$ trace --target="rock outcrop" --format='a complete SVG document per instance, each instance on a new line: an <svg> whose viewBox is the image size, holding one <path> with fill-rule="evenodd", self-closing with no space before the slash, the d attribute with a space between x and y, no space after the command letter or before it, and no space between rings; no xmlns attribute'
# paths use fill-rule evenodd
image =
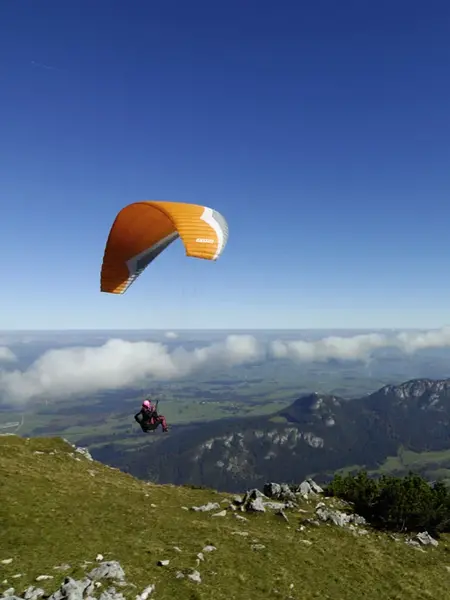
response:
<svg viewBox="0 0 450 600"><path fill-rule="evenodd" d="M125 578L125 574L119 562L115 561L106 561L99 564L99 566L93 569L83 579L77 580L70 577L65 577L63 582L57 590L50 595L46 594L41 588L30 586L25 589L21 593L17 593L15 588L9 588L3 594L2 600L38 600L42 598L50 600L97 600L97 597L93 594L101 590L98 600L125 600L123 593L115 589L118 587L136 587L126 582ZM136 596L136 600L146 600L155 589L155 585L151 584L144 589L142 593ZM102 590L104 584L103 580L108 580L113 584ZM42 577L49 578L46 576L40 576L36 579L40 581Z"/></svg>

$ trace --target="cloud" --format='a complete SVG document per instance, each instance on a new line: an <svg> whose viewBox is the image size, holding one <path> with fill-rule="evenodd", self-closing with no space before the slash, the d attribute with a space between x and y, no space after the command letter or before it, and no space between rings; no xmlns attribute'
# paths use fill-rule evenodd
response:
<svg viewBox="0 0 450 600"><path fill-rule="evenodd" d="M331 359L369 361L377 350L384 348L395 348L409 355L421 349L450 347L450 327L439 330L422 332L374 333L344 336L329 336L315 341L295 340L277 340L266 343L261 342L251 335L230 335L222 341L190 350L179 345L171 351L165 344L149 341L128 341L121 339L111 339L99 346L75 346L50 350L44 353L26 370L0 371L0 395L8 402L24 402L36 398L61 399L80 394L86 395L106 390L146 385L151 379L172 380L217 367L225 368L259 362L269 357L273 359L289 359L295 362L324 362ZM15 357L9 348L0 346L0 360L14 361Z"/></svg>
<svg viewBox="0 0 450 600"><path fill-rule="evenodd" d="M404 332L390 335L378 333L363 334L352 336L330 336L314 341L299 340L295 341L285 341L277 340L270 343L270 354L277 359L290 359L297 362L323 362L331 359L350 360L369 360L375 351L382 348L395 348L405 353L411 354L421 349L450 347L450 327L446 327L439 330L424 332Z"/></svg>
<svg viewBox="0 0 450 600"><path fill-rule="evenodd" d="M0 346L0 362L12 362L17 360L17 358L15 354L6 346Z"/></svg>
<svg viewBox="0 0 450 600"><path fill-rule="evenodd" d="M172 331L169 331L165 333L165 337L169 339L176 339L178 338L178 334L177 333Z"/></svg>
<svg viewBox="0 0 450 600"><path fill-rule="evenodd" d="M413 353L419 350L429 348L441 348L450 346L450 327L441 328L443 329L417 333L409 332L403 332L398 334L395 339L396 339L396 346L406 353Z"/></svg>
<svg viewBox="0 0 450 600"><path fill-rule="evenodd" d="M22 402L36 397L57 398L69 397L73 394L87 394L109 389L118 389L134 385L141 385L151 378L170 380L188 375L198 370L218 365L233 366L259 360L264 356L264 351L253 336L239 335L230 335L222 342L188 351L180 346L170 353L167 347L161 343L143 341L133 342L117 339L108 340L104 345L95 347L75 347L49 350L42 355L25 371L0 372L0 390L8 401Z"/></svg>

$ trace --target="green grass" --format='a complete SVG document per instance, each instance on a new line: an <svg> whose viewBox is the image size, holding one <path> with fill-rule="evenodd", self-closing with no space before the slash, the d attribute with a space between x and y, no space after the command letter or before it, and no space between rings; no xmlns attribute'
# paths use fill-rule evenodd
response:
<svg viewBox="0 0 450 600"><path fill-rule="evenodd" d="M444 537L438 547L419 552L385 534L373 533L356 537L348 531L326 524L297 531L301 519L308 515L288 510L289 524L273 514L247 514L248 522L236 521L230 510L225 517L214 518L208 513L196 513L182 508L213 501L220 502L230 495L213 491L146 483L99 463L73 457L73 449L59 438L24 439L13 436L0 436L0 559L13 558L12 565L0 565L0 580L9 580L0 589L0 593L12 585L19 594L41 574L55 575L55 580L38 584L50 593L58 587L64 576L52 567L67 562L72 568L66 573L77 578L85 573L79 566L87 560L94 561L97 554L120 561L128 581L137 585L138 590L125 588L124 594L131 599L146 586L155 582L154 597L159 600L175 598L227 600L252 598L339 599L428 599L443 598L443 592L450 584L448 539ZM202 584L176 579L176 571L195 567L196 556L207 543L216 546L217 551L205 555L205 560L198 568L202 577ZM159 559L171 559L169 567L156 567ZM252 543L262 543L267 548L257 551L250 549ZM316 502L304 503L303 510L313 512ZM248 538L232 534L237 531L248 531ZM11 579L16 572L24 575L18 579ZM301 541L306 539L313 543L309 546Z"/></svg>

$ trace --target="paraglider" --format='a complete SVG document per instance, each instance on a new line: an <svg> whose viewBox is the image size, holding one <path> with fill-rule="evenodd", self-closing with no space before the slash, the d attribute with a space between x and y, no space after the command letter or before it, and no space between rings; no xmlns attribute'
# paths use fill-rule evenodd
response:
<svg viewBox="0 0 450 600"><path fill-rule="evenodd" d="M139 424L144 432L155 431L161 424L163 432L168 432L168 428L166 420L164 416L159 414L157 410L158 404L158 400L155 405L148 398L142 402L141 410L133 417Z"/></svg>
<svg viewBox="0 0 450 600"><path fill-rule="evenodd" d="M223 253L228 237L228 226L226 220L218 211L205 206L178 202L156 201L140 201L127 206L119 212L111 228L106 245L102 264L100 288L102 293L123 294L151 262L180 237L185 247L186 256L215 261Z"/></svg>

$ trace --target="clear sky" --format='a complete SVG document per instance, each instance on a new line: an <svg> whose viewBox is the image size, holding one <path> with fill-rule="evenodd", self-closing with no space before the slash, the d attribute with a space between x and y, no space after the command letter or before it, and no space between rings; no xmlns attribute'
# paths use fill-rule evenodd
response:
<svg viewBox="0 0 450 600"><path fill-rule="evenodd" d="M450 195L450 8L449 0L313 1L267 1L78 0L74 2L21 0L0 2L0 238L2 270L0 328L153 328L439 327L450 321L449 235ZM223 213L231 229L227 249L216 263L186 258L180 240L157 259L122 297L99 293L99 273L105 242L114 217L123 206L142 199L168 199L209 205Z"/></svg>

